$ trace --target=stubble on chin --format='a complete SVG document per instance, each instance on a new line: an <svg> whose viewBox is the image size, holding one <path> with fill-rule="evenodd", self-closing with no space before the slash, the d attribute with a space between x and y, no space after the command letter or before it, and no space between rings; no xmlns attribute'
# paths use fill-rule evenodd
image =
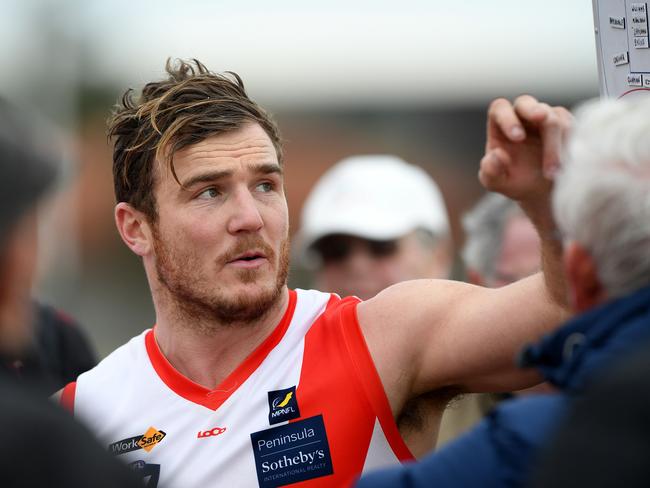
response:
<svg viewBox="0 0 650 488"><path fill-rule="evenodd" d="M228 262L230 255L236 255L252 248L262 249L271 263L277 262L275 280L255 293L245 292L233 296L217 283L210 282L204 278L205 270L200 269L200 260L198 256L185 255L175 250L167 248L158 238L153 239L156 256L156 273L163 297L180 326L191 328L203 334L210 335L212 331L224 326L253 326L267 315L280 298L287 281L289 261L289 241L288 237L282 242L277 259L272 249L259 238L252 236L239 242L235 249L219 258L219 262ZM244 284L253 284L262 277L259 269L240 269L233 271L238 281Z"/></svg>

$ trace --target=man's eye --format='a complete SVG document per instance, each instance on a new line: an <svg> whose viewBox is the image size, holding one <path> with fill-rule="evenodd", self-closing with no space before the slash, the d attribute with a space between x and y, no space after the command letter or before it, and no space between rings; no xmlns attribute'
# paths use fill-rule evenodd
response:
<svg viewBox="0 0 650 488"><path fill-rule="evenodd" d="M213 199L218 197L219 193L217 189L215 188L209 188L201 192L197 197L197 198L204 199Z"/></svg>
<svg viewBox="0 0 650 488"><path fill-rule="evenodd" d="M260 183L257 187L258 190L264 192L269 192L273 190L274 186L272 183L268 182L263 182L265 183Z"/></svg>

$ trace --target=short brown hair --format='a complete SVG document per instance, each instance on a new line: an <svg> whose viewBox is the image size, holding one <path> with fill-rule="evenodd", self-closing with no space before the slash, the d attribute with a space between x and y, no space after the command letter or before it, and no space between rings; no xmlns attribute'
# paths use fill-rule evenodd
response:
<svg viewBox="0 0 650 488"><path fill-rule="evenodd" d="M108 122L108 137L114 141L113 158L113 172L115 196L118 202L124 201L141 211L153 222L158 218L154 193L154 164L155 160L166 161L177 181L172 159L175 152L212 136L236 130L251 121L259 124L270 138L277 152L278 160L282 165L282 149L279 131L276 124L268 113L248 97L241 79L234 71L218 74L211 72L198 60L172 62L169 58L166 63L168 79L146 84L139 98L135 101L132 88L126 91Z"/></svg>

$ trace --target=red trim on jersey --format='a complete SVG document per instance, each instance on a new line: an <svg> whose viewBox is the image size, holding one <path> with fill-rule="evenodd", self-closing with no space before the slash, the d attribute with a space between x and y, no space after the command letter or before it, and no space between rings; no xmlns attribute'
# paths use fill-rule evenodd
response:
<svg viewBox="0 0 650 488"><path fill-rule="evenodd" d="M362 335L355 312L358 299L351 297L342 300L332 294L325 311L314 323L306 335L300 381L296 394L301 419L322 414L326 430L332 458L333 471L332 475L303 482L310 487L348 486L359 476L365 463L375 424L378 419L386 437L397 458L403 461L414 459L400 436L381 383ZM299 482L296 487L303 486Z"/></svg>
<svg viewBox="0 0 650 488"><path fill-rule="evenodd" d="M287 330L294 313L296 302L296 294L295 290L289 290L289 299L286 311L280 322L262 344L255 349L236 369L212 391L194 382L180 373L173 367L161 352L155 339L154 328L145 335L145 346L152 365L163 382L178 395L190 401L214 410L218 409L248 378L261 364L272 350L280 342Z"/></svg>
<svg viewBox="0 0 650 488"><path fill-rule="evenodd" d="M76 390L76 382L70 382L62 390L59 402L62 407L66 410L73 414L74 414L74 405Z"/></svg>
<svg viewBox="0 0 650 488"><path fill-rule="evenodd" d="M352 360L358 375L372 405L374 410L377 414L382 429L393 451L401 462L416 460L414 456L404 441L399 431L382 383L372 358L358 321L357 306L346 308L342 313L344 321L355 326L342 327L342 332Z"/></svg>

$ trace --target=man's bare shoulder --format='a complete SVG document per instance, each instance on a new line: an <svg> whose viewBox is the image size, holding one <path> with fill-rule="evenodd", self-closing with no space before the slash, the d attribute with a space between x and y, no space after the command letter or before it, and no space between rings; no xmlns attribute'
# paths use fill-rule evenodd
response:
<svg viewBox="0 0 650 488"><path fill-rule="evenodd" d="M450 307L468 295L483 289L479 287L458 281L433 279L423 279L399 283L386 289L373 298L359 304L358 309L359 323L367 339L375 333L402 336L406 339L412 339L409 334L416 333L416 329L443 326L451 311Z"/></svg>
<svg viewBox="0 0 650 488"><path fill-rule="evenodd" d="M401 283L358 305L358 319L374 362L395 413L399 412L406 401L423 394L450 387L463 391L505 391L531 386L531 377L516 370L514 356L524 344L537 340L547 330L560 322L559 307L551 301L545 291L543 277L538 274L502 288L491 289L460 282L441 280L423 280Z"/></svg>
<svg viewBox="0 0 650 488"><path fill-rule="evenodd" d="M373 298L358 305L357 313L360 326L394 412L400 412L404 402L414 395L416 387L414 383L424 365L425 353L438 356L435 350L441 348L440 355L450 346L443 338L447 335L439 332L450 327L454 308L468 295L481 288L465 283L448 280L431 280L408 281L391 286ZM435 340L438 335L442 340Z"/></svg>

